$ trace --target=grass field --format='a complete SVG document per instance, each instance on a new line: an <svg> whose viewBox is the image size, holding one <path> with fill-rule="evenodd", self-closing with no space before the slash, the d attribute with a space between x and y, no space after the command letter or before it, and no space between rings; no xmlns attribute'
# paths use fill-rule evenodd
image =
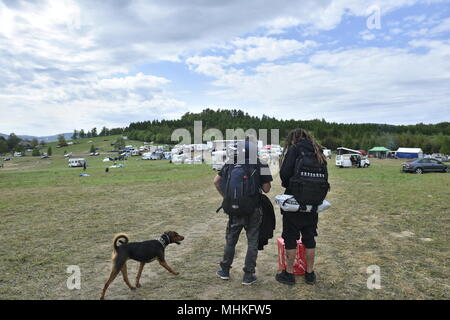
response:
<svg viewBox="0 0 450 320"><path fill-rule="evenodd" d="M98 299L110 271L111 239L116 232L127 232L131 241L154 239L170 228L187 237L180 246L172 245L166 249L167 262L181 275L173 276L155 262L146 266L141 280L142 288L131 292L119 276L107 292L107 299L450 299L449 254L450 174L441 173L419 175L399 173L400 160L373 160L369 169L338 169L331 160L329 167L331 188L328 199L334 207L320 214L316 269L318 280L316 286L307 286L300 276L294 288L276 283L274 276L277 271L277 250L275 240L281 233L281 217L277 208L277 234L259 255L257 269L258 282L250 287L242 287L241 282L246 239L244 232L238 245L231 281L225 282L215 276L223 251L226 215L214 212L221 202L212 184L215 173L206 165L174 165L164 161L145 161L132 158L124 162L126 167L103 171L108 164L102 162L103 157L89 158L88 177L80 177L81 169L67 167L67 160L58 152L50 160L27 157L13 160L0 169L0 217L1 221L0 272L0 299ZM67 290L68 265L79 265L82 273L81 290ZM366 284L368 276L366 268L377 264L381 269L381 290L368 290ZM130 260L128 267L130 279L135 279L138 263ZM283 193L276 175L270 197ZM86 146L76 145L76 152L90 151Z"/></svg>

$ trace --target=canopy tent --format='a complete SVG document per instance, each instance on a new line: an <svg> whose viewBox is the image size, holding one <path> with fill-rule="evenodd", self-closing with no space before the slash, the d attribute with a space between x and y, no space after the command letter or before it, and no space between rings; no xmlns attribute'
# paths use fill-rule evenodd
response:
<svg viewBox="0 0 450 320"><path fill-rule="evenodd" d="M386 158L388 153L392 151L384 147L373 147L372 149L368 150L369 154L370 155L374 156L378 158Z"/></svg>

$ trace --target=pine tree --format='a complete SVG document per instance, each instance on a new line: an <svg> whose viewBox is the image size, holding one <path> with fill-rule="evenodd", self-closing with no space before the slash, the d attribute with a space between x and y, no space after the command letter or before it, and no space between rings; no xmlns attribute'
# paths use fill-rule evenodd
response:
<svg viewBox="0 0 450 320"><path fill-rule="evenodd" d="M62 134L58 136L58 145L61 147L67 146L67 143L65 139L64 134L63 136Z"/></svg>
<svg viewBox="0 0 450 320"><path fill-rule="evenodd" d="M2 137L0 137L0 154L4 154L8 152L9 150L7 141Z"/></svg>

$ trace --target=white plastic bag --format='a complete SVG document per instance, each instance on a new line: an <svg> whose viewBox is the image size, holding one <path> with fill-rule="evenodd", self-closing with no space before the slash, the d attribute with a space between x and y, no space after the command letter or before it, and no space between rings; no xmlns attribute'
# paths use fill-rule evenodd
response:
<svg viewBox="0 0 450 320"><path fill-rule="evenodd" d="M295 196L291 195L284 194L282 195L278 195L275 197L275 201L278 206L284 211L291 212L300 212L298 213L307 212L311 212L311 210L313 206L311 205L307 205L305 211L299 211L300 206L299 205L297 201L294 197ZM318 206L317 211L318 212L324 211L325 210L331 207L331 203L330 203L326 200L324 200L322 204Z"/></svg>

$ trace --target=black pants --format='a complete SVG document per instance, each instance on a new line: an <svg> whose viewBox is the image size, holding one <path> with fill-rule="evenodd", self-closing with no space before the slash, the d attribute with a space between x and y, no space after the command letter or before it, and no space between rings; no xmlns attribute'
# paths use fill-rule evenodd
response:
<svg viewBox="0 0 450 320"><path fill-rule="evenodd" d="M285 248L288 250L297 248L297 242L300 238L300 233L302 238L302 242L306 248L312 249L316 247L315 237L317 236L318 212L307 212L303 213L299 212L291 212L281 211L283 218L283 226L282 237L285 243Z"/></svg>

